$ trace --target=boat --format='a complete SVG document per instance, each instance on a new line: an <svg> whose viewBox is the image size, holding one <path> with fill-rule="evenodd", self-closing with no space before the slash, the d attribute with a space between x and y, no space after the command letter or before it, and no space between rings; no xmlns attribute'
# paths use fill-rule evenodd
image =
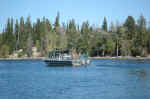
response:
<svg viewBox="0 0 150 99"><path fill-rule="evenodd" d="M47 58L44 59L45 63L49 66L77 66L86 65L90 64L90 60L88 59L88 55L84 54L80 55L82 54L78 55L77 53L72 54L72 51L70 50L52 50L54 51L50 51Z"/></svg>

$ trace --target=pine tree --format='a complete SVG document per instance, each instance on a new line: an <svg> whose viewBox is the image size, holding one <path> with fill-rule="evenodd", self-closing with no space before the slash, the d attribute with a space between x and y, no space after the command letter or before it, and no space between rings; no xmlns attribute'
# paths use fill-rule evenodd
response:
<svg viewBox="0 0 150 99"><path fill-rule="evenodd" d="M76 48L77 42L77 34L76 25L74 19L72 19L69 23L67 29L67 34L68 44L68 48L73 49L71 48Z"/></svg>
<svg viewBox="0 0 150 99"><path fill-rule="evenodd" d="M5 42L7 46L8 44L9 50L10 55L13 51L15 47L14 44L15 43L14 40L13 27L13 18L10 19L9 17L8 19L5 31L6 35L5 36Z"/></svg>
<svg viewBox="0 0 150 99"><path fill-rule="evenodd" d="M24 39L24 43L23 50L28 54L26 55L31 56L32 48L33 44L32 46L33 43L32 38L32 33L33 33L32 29L32 25L30 19L30 17L28 16L25 23L25 31L23 41Z"/></svg>
<svg viewBox="0 0 150 99"><path fill-rule="evenodd" d="M33 40L35 41L34 44L36 41L36 40L40 41L41 29L41 20L38 18L36 22L33 27L33 32L34 30L33 36Z"/></svg>
<svg viewBox="0 0 150 99"><path fill-rule="evenodd" d="M19 30L20 37L19 35L20 38L19 43L19 48L23 49L21 48L23 48L25 44L24 39L26 39L25 36L25 29L24 18L22 16L20 19Z"/></svg>
<svg viewBox="0 0 150 99"><path fill-rule="evenodd" d="M146 32L147 34L146 29L146 18L145 20L144 16L141 15L137 22L137 34L136 39L137 45L140 55L144 56L147 55L147 50L146 43L147 45L146 40L146 35L147 37Z"/></svg>
<svg viewBox="0 0 150 99"><path fill-rule="evenodd" d="M19 48L20 35L18 34L20 34L19 31L19 27L18 20L16 20L15 27L15 48L16 46L15 50L18 50Z"/></svg>
<svg viewBox="0 0 150 99"><path fill-rule="evenodd" d="M107 31L107 22L106 17L104 17L103 26L102 24L102 28L106 33Z"/></svg>
<svg viewBox="0 0 150 99"><path fill-rule="evenodd" d="M133 38L134 36L135 38L135 29L136 27L134 18L132 16L128 16L128 17L125 22L124 25L124 26L126 29L127 36L126 36L128 40L132 40Z"/></svg>
<svg viewBox="0 0 150 99"><path fill-rule="evenodd" d="M57 14L54 25L54 29L57 33L57 29L59 28L60 24L59 25L60 16L58 11Z"/></svg>
<svg viewBox="0 0 150 99"><path fill-rule="evenodd" d="M81 38L80 49L82 53L87 53L88 52L89 44L89 39L88 41L89 37L89 22L87 21L85 22L83 22L81 29Z"/></svg>

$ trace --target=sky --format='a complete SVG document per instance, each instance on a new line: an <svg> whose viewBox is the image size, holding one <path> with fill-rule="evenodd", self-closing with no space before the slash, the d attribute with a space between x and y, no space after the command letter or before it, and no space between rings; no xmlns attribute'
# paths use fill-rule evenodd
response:
<svg viewBox="0 0 150 99"><path fill-rule="evenodd" d="M71 18L75 19L76 23L80 24L85 21L88 20L91 25L94 24L98 26L102 24L104 17L105 16L108 22L109 23L114 22L114 23L118 21L121 25L124 22L128 15L129 16L133 16L136 20L138 19L140 15L144 15L148 22L149 20L150 22L150 0L0 0L0 31L2 31L9 17L13 17L15 19L19 19L22 15L25 19L28 16L30 16L32 22L36 22L37 17L38 18L42 18L44 16L50 20L53 24L58 11L60 14L60 19L61 23L64 22L68 22Z"/></svg>

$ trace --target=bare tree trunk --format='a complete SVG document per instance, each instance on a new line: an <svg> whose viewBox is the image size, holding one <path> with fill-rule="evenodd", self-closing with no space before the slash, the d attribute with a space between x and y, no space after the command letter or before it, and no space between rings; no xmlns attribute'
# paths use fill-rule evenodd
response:
<svg viewBox="0 0 150 99"><path fill-rule="evenodd" d="M42 57L43 55L43 47L42 49L43 45L42 42L43 44L43 38L41 38L40 43L40 53Z"/></svg>
<svg viewBox="0 0 150 99"><path fill-rule="evenodd" d="M117 41L117 58L118 56L118 39Z"/></svg>
<svg viewBox="0 0 150 99"><path fill-rule="evenodd" d="M18 50L19 42L19 35L20 37L19 32L18 33L17 43L17 47L16 50Z"/></svg>
<svg viewBox="0 0 150 99"><path fill-rule="evenodd" d="M103 58L105 55L105 50L103 50Z"/></svg>

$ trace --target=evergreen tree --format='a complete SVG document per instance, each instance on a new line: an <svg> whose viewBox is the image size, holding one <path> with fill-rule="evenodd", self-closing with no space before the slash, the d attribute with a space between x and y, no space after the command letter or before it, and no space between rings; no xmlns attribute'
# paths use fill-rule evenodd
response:
<svg viewBox="0 0 150 99"><path fill-rule="evenodd" d="M11 54L13 51L15 47L14 44L15 43L14 40L13 27L13 18L10 19L9 17L8 19L5 31L6 35L5 36L5 44L7 44L9 48L9 53Z"/></svg>
<svg viewBox="0 0 150 99"><path fill-rule="evenodd" d="M31 56L32 48L32 42L33 44L32 37L32 32L33 34L32 29L32 25L30 19L30 17L28 16L25 23L25 31L23 41L24 39L24 44L23 48L25 52L26 52L28 56ZM30 46L29 47L29 45L30 45Z"/></svg>
<svg viewBox="0 0 150 99"><path fill-rule="evenodd" d="M23 49L21 48L23 48L25 44L24 40L26 39L25 36L25 29L24 18L22 17L20 18L19 31L20 35L18 36L20 37L19 44L19 48Z"/></svg>
<svg viewBox="0 0 150 99"><path fill-rule="evenodd" d="M18 50L19 48L19 42L20 39L19 35L20 37L19 32L19 25L18 20L16 20L15 27L15 48L16 46L15 50Z"/></svg>
<svg viewBox="0 0 150 99"><path fill-rule="evenodd" d="M89 44L88 40L89 38L89 22L87 21L85 22L83 22L81 29L81 37L80 50L82 53L87 53L88 52Z"/></svg>
<svg viewBox="0 0 150 99"><path fill-rule="evenodd" d="M107 50L106 51L108 55L113 55L113 54L115 51L115 44L111 38L109 38L106 42L106 48Z"/></svg>
<svg viewBox="0 0 150 99"><path fill-rule="evenodd" d="M145 20L144 16L141 15L137 22L137 32L136 36L137 34L136 38L137 46L139 48L137 48L141 56L143 56L147 55L147 50L146 43L147 45L146 41L147 43L146 36L147 36L146 33L147 33L146 30L146 18Z"/></svg>
<svg viewBox="0 0 150 99"><path fill-rule="evenodd" d="M106 33L107 31L107 22L106 17L104 17L103 26L102 24L102 28Z"/></svg>
<svg viewBox="0 0 150 99"><path fill-rule="evenodd" d="M48 52L49 48L49 43L50 37L49 33L52 33L50 32L51 30L51 26L49 20L44 17L43 18L43 19L41 23L41 51L43 51L43 55Z"/></svg>
<svg viewBox="0 0 150 99"><path fill-rule="evenodd" d="M40 41L41 29L41 20L38 18L36 22L33 27L33 31L34 31L33 36L34 44L37 40Z"/></svg>
<svg viewBox="0 0 150 99"><path fill-rule="evenodd" d="M10 52L9 47L9 46L5 44L1 46L0 47L0 57L3 58L8 58L9 52Z"/></svg>
<svg viewBox="0 0 150 99"><path fill-rule="evenodd" d="M59 22L60 18L59 12L58 11L55 21L54 26L54 30L57 32L58 27L60 26Z"/></svg>
<svg viewBox="0 0 150 99"><path fill-rule="evenodd" d="M106 56L105 55L107 49L106 48L106 44L108 39L107 38L107 34L105 34L101 33L100 43L99 48L102 56Z"/></svg>
<svg viewBox="0 0 150 99"><path fill-rule="evenodd" d="M150 55L150 38L149 40L150 36L150 22L147 30L147 37L146 35L147 39L147 50Z"/></svg>
<svg viewBox="0 0 150 99"><path fill-rule="evenodd" d="M134 18L132 16L128 16L128 17L125 22L124 26L126 29L127 36L126 36L128 40L132 40L133 38L134 36L135 38L135 29L136 27Z"/></svg>
<svg viewBox="0 0 150 99"><path fill-rule="evenodd" d="M69 24L67 28L67 36L68 44L68 48L72 49L73 48L77 48L77 34L76 25L74 19L72 19L69 23Z"/></svg>
<svg viewBox="0 0 150 99"><path fill-rule="evenodd" d="M95 26L96 25L90 26L91 25L87 21L82 23L81 28L80 26L76 24L74 19L70 20L67 24L63 23L62 26L59 22L59 13L57 13L56 19L54 23L54 26L50 25L53 24L47 18L43 17L43 19L37 19L36 23L32 23L29 16L24 23L24 18L22 17L14 23L12 18L8 18L6 25L6 26L3 30L3 31L0 35L0 57L9 57L9 54L13 54L13 52L19 50L19 49L23 49L23 56L27 53L28 57L32 56L32 48L33 46L37 47L39 52L40 52L41 56L43 56L47 55L48 51L53 50L57 48L68 49L74 49L79 53L87 53L92 56L107 56L105 55L114 56L112 55L120 56L118 55L125 56L147 56L150 52L150 25L148 28L146 25L146 20L143 15L138 19L137 24L132 16L127 16L129 17L125 20L124 24L114 25L112 22L108 33L107 30L107 22L105 17L104 16L104 21L102 27L102 28Z"/></svg>

